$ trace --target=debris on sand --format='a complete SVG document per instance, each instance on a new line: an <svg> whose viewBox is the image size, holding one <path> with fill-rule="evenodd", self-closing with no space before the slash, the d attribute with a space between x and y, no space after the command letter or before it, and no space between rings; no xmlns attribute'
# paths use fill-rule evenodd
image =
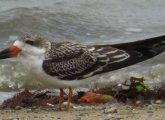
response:
<svg viewBox="0 0 165 120"><path fill-rule="evenodd" d="M100 94L91 92L88 92L84 93L84 95L78 100L80 103L81 104L93 104L102 103L113 102L117 102L117 101L113 96Z"/></svg>
<svg viewBox="0 0 165 120"><path fill-rule="evenodd" d="M47 95L46 91L45 93L32 92L28 90L25 90L21 92L14 96L14 97L7 100L3 102L3 103L0 107L0 109L15 109L28 108L34 106L49 106L46 104L50 103L48 104L54 104L58 103L58 99L57 102L55 98L56 98L56 97L48 95Z"/></svg>
<svg viewBox="0 0 165 120"><path fill-rule="evenodd" d="M158 100L159 103L164 103L165 97L165 84L161 85L160 87L156 87L153 89L149 89L144 83L144 78L139 78L131 77L130 80L130 84L128 84L126 80L124 83L120 84L120 88L119 90L119 85L113 86L109 88L102 88L94 92L106 95L110 95L117 99L120 103L121 102L127 103L127 101L134 103L134 105L141 103L140 105L145 105L142 103L151 103L151 100L155 100L156 104ZM121 86L124 86L122 89ZM126 87L127 85L127 89ZM162 102L159 102L160 101Z"/></svg>
<svg viewBox="0 0 165 120"><path fill-rule="evenodd" d="M140 97L146 97L144 96L147 91L151 91L147 88L148 87L144 85L144 78L139 78L131 77L129 81L129 84L127 80L123 83L118 85L113 86L109 88L102 88L94 92L98 93L108 95L114 96L118 101L125 102L129 99L138 99Z"/></svg>
<svg viewBox="0 0 165 120"><path fill-rule="evenodd" d="M147 87L144 83L144 78L139 78L131 77L128 85L128 80L123 83L107 88L101 88L95 91L87 91L89 92L80 91L75 94L72 101L73 106L76 104L102 104L110 102L123 102L127 104L131 101L131 105L140 106L142 106L146 104L151 104L151 100L152 100L156 101L153 103L157 104L161 104L164 103L165 97L165 84L159 87L156 87L152 90ZM59 98L57 93L52 94L52 91L50 90L42 92L34 91L24 90L13 97L5 101L4 101L2 105L0 105L0 109L13 109L30 108L35 106L36 107L54 107L58 102ZM67 99L65 95L64 97L64 106Z"/></svg>

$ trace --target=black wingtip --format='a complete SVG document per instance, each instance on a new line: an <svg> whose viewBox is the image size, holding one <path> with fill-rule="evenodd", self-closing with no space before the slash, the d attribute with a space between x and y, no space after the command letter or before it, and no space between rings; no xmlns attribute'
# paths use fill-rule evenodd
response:
<svg viewBox="0 0 165 120"><path fill-rule="evenodd" d="M165 51L165 36L158 36L160 37L156 37L142 40L133 42L117 44L114 44L110 46L124 51L129 54L129 56L128 58L124 60L119 62L115 62L111 64L108 64L103 70L96 73L96 74L101 73L107 72L123 68L140 62L144 61L153 57L160 54L161 53ZM96 47L111 47L108 45L99 45Z"/></svg>

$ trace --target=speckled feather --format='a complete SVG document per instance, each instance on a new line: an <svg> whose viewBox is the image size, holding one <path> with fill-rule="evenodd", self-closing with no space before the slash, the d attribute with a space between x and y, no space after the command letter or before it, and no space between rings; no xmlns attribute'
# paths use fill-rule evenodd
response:
<svg viewBox="0 0 165 120"><path fill-rule="evenodd" d="M77 80L89 77L100 71L102 71L104 67L108 66L107 65L112 63L116 61L128 58L128 57L127 53L121 50L116 49L109 46L108 48L99 48L99 49L93 46L86 46L78 44L71 43L69 42L65 42L59 43L51 42L51 49L48 49L46 53L46 57L43 63L43 68L46 73L50 75L55 76L61 79L66 80L73 80L77 79ZM116 58L114 57L117 55L123 55ZM110 54L110 51L114 51L112 52Z"/></svg>

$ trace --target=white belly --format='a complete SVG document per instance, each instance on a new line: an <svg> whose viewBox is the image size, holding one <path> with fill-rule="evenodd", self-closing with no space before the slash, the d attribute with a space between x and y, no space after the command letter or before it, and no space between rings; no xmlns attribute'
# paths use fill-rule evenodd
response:
<svg viewBox="0 0 165 120"><path fill-rule="evenodd" d="M42 66L43 60L41 58L31 57L28 56L27 58L22 58L23 65L25 65L25 66L33 75L37 76L37 80L38 80L45 86L43 87L50 88L69 88L69 87L73 88L89 84L90 83L92 79L88 79L76 80L61 80L54 76L51 76L44 72L42 68Z"/></svg>

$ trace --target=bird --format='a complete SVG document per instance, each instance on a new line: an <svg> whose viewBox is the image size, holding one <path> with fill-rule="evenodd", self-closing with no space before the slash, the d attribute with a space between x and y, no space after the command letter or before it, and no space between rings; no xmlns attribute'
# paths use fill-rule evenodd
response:
<svg viewBox="0 0 165 120"><path fill-rule="evenodd" d="M165 36L161 36L140 40L132 42L113 44L99 45L85 45L67 41L58 42L54 40L48 40L47 38L37 35L27 34L29 35L24 35L18 38L10 47L5 49L0 52L0 59L15 58L20 58L20 61L29 68L29 70L35 74L40 77L40 81L46 86L51 86L60 90L59 101L58 106L58 110L62 110L63 97L64 93L63 89L68 87L69 91L68 96L68 100L66 110L69 110L71 101L73 96L72 89L80 86L90 84L91 79L86 79L98 74L101 74L119 69L141 62L151 58L165 51Z"/></svg>

